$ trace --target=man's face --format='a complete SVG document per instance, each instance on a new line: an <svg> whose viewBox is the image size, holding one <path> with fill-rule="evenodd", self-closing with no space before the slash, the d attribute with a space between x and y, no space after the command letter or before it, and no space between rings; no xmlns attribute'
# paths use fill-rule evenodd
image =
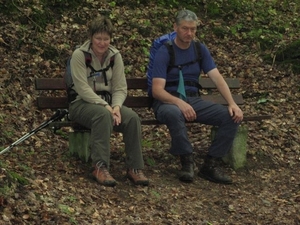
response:
<svg viewBox="0 0 300 225"><path fill-rule="evenodd" d="M177 33L177 37L181 42L186 43L190 43L194 38L196 33L197 27L197 22L195 21L188 21L182 20L178 26L175 22L174 27L174 29Z"/></svg>

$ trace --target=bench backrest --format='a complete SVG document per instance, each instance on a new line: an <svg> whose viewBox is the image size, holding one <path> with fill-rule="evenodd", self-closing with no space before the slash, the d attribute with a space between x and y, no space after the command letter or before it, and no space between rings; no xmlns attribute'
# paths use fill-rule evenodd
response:
<svg viewBox="0 0 300 225"><path fill-rule="evenodd" d="M40 109L61 109L68 108L68 104L67 99L65 92L65 86L63 78L35 78L35 89L41 91L48 91L43 95L40 94L37 98L37 107ZM149 107L150 99L147 95L147 78L127 78L128 94L127 98L124 104L125 105L132 108L138 108ZM223 97L217 94L211 94L216 88L213 82L208 78L201 78L199 82L203 88L203 91L210 94L203 94L202 97L203 99L212 101L218 103L223 104L227 104ZM240 89L240 84L238 78L227 78L226 81L230 89ZM244 103L242 95L233 95L234 100L240 105ZM64 94L55 93L58 91L62 91ZM133 91L134 93L129 92Z"/></svg>

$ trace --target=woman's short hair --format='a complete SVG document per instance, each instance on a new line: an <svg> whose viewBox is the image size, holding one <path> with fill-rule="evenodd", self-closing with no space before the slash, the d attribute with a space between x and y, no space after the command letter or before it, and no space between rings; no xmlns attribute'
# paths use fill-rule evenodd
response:
<svg viewBox="0 0 300 225"><path fill-rule="evenodd" d="M103 16L100 16L98 17L89 23L88 28L88 34L91 38L94 34L98 33L102 33L104 32L107 33L111 38L114 31L114 28L112 24L111 20Z"/></svg>

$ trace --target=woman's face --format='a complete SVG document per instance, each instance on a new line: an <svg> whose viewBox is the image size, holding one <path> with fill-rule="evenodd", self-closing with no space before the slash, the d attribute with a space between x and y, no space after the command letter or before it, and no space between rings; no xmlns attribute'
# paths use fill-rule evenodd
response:
<svg viewBox="0 0 300 225"><path fill-rule="evenodd" d="M106 32L103 32L99 33L95 33L92 37L91 41L92 43L92 48L95 54L98 55L102 55L107 51L110 44L111 39L108 33Z"/></svg>

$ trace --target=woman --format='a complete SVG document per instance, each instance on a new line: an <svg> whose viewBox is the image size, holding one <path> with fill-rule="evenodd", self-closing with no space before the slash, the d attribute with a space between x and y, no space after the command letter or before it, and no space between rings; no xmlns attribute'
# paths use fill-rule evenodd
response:
<svg viewBox="0 0 300 225"><path fill-rule="evenodd" d="M110 156L110 138L112 131L122 132L125 145L127 176L135 185L148 185L149 181L144 175L141 169L144 167L144 163L141 148L141 127L140 120L137 114L132 110L123 105L127 95L127 86L124 71L124 64L120 52L110 44L113 32L113 27L111 21L104 17L100 17L92 21L88 27L89 39L79 48L74 51L70 62L72 78L74 83L73 90L74 93L69 107L70 119L82 125L91 129L91 137L90 142L91 156L93 167L93 177L101 184L107 186L116 186L116 180L109 174ZM90 55L91 58L87 60L85 55ZM89 60L90 67L87 62Z"/></svg>

